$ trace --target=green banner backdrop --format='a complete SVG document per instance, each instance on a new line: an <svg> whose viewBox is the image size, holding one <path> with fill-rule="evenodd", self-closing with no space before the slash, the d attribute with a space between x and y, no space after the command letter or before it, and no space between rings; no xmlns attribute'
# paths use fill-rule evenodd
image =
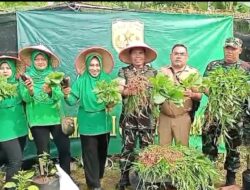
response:
<svg viewBox="0 0 250 190"><path fill-rule="evenodd" d="M95 10L89 10L84 12L62 11L23 11L17 13L18 49L31 45L43 44L47 46L57 54L61 60L61 64L57 70L65 72L70 77L73 82L77 77L75 72L74 61L79 52L83 49L92 46L101 46L106 48L113 54L115 62L115 66L111 77L116 77L118 69L126 65L118 60L118 52L126 40L132 39L133 35L135 39L142 39L157 51L158 55L157 59L151 65L157 69L170 63L169 56L172 46L177 43L184 43L188 47L189 55L189 59L188 64L196 68L203 73L207 64L214 59L219 59L223 57L223 45L226 38L233 35L233 18L230 16L201 15L173 14L149 12L142 12ZM121 149L121 139L118 130L118 122L122 105L118 105L113 113L114 117L113 126L113 131L109 151L110 154L119 153ZM79 135L76 133L72 138L71 144L72 156L79 156L80 152ZM33 141L29 141L28 145L25 150L26 157L31 157L35 154ZM71 116L76 116L77 107L70 107L65 105L65 114ZM191 145L201 147L200 139L192 138ZM203 97L202 106L207 102ZM121 25L114 25L118 22ZM56 153L52 148L52 153ZM136 23L128 25L132 22Z"/></svg>

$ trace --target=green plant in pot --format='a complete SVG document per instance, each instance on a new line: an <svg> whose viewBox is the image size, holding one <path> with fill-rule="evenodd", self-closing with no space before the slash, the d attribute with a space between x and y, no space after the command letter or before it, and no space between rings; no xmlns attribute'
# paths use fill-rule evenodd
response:
<svg viewBox="0 0 250 190"><path fill-rule="evenodd" d="M34 176L35 172L33 171L27 171L19 170L18 173L13 176L14 181L12 182L8 182L2 187L8 189L12 188L16 190L39 190L38 186L32 184L32 177Z"/></svg>
<svg viewBox="0 0 250 190"><path fill-rule="evenodd" d="M179 190L215 190L214 184L219 180L219 174L212 162L207 158L200 152L192 148L180 145L170 146L151 145L140 152L136 160L133 165L133 169L135 173L137 173L140 183L141 184L136 187L140 186L141 189L153 189L156 185L165 187L170 186L174 189Z"/></svg>
<svg viewBox="0 0 250 190"><path fill-rule="evenodd" d="M57 173L57 171L56 167L54 163L51 159L49 154L45 152L44 153L38 156L39 164L39 166L36 166L36 175L33 179L33 183L38 186L40 190L60 190L59 176L55 173Z"/></svg>

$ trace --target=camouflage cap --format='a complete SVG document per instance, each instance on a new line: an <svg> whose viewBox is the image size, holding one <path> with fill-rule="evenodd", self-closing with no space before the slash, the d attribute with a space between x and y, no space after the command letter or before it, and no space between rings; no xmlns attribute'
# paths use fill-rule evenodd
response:
<svg viewBox="0 0 250 190"><path fill-rule="evenodd" d="M226 39L224 47L231 46L229 47L237 48L241 48L242 47L243 41L241 39L233 37L228 38Z"/></svg>

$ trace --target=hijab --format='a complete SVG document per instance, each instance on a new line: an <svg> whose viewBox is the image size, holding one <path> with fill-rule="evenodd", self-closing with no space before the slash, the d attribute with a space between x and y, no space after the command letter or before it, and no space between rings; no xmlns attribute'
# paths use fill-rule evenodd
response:
<svg viewBox="0 0 250 190"><path fill-rule="evenodd" d="M85 111L92 112L100 111L104 109L105 109L105 107L104 103L98 103L97 101L97 97L95 93L92 91L95 89L96 85L97 82L102 80L109 81L111 80L110 76L106 73L103 70L103 60L101 56L97 54L93 53L91 53L87 55L85 61L86 67L86 71L80 76L81 84L80 83L81 87L78 89L81 89L83 91L82 98L83 108L84 106ZM91 75L91 74L89 70L90 64L93 58L97 58L97 59L99 62L100 67L100 71L99 75L95 77Z"/></svg>
<svg viewBox="0 0 250 190"><path fill-rule="evenodd" d="M51 64L51 60L49 58L47 54L39 50L34 50L31 54L31 65L27 70L28 75L33 78L34 83L38 84L43 84L44 82L44 78L53 71ZM36 69L35 64L35 59L39 54L43 56L48 62L48 66L45 69L41 70Z"/></svg>
<svg viewBox="0 0 250 190"><path fill-rule="evenodd" d="M2 63L7 63L9 66L12 72L12 74L7 80L8 83L12 83L12 84L17 82L16 75L16 64L15 60L11 59L4 59L0 61L0 65L4 64Z"/></svg>

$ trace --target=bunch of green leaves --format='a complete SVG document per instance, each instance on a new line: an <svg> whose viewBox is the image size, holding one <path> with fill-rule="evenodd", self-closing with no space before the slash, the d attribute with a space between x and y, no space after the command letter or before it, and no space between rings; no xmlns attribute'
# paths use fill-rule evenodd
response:
<svg viewBox="0 0 250 190"><path fill-rule="evenodd" d="M178 85L175 85L173 81L169 78L171 77L165 75L161 73L159 73L154 77L152 77L149 79L151 87L152 87L151 98L152 98L154 103L153 110L153 114L158 118L160 111L158 106L166 101L170 101L174 103L179 106L181 106L183 105L184 97L184 91L182 87Z"/></svg>
<svg viewBox="0 0 250 190"><path fill-rule="evenodd" d="M139 178L145 182L151 182L151 184L158 183L164 183L169 182L176 188L181 190L202 189L212 190L215 189L214 184L219 178L219 173L215 168L212 162L200 152L192 148L180 145L172 146L167 145L163 146L157 145L151 145L141 151L137 159L133 164L133 168L138 174Z"/></svg>
<svg viewBox="0 0 250 190"><path fill-rule="evenodd" d="M15 182L7 182L4 186L4 188L15 188L17 190L39 190L39 189L36 185L32 185L32 177L34 176L35 172L33 171L21 171L23 170L19 171L18 172L17 174L13 176L13 180L14 178Z"/></svg>
<svg viewBox="0 0 250 190"><path fill-rule="evenodd" d="M175 104L180 106L183 105L183 100L184 96L183 94L183 90L180 86L176 86L169 76L167 76L161 73L159 73L154 77L150 78L150 82L152 87L152 93L155 105L156 104L161 104L166 100L168 100L174 102Z"/></svg>
<svg viewBox="0 0 250 190"><path fill-rule="evenodd" d="M119 91L119 84L117 80L111 80L110 82L104 81L106 80L101 80L96 83L96 86L94 90L92 91L97 94L97 99L98 103L104 103L105 105L106 106L113 105L113 106L122 101L121 95Z"/></svg>
<svg viewBox="0 0 250 190"><path fill-rule="evenodd" d="M17 84L11 84L7 82L7 78L3 76L0 75L0 101L6 98L13 97L11 96L16 96L17 94Z"/></svg>
<svg viewBox="0 0 250 190"><path fill-rule="evenodd" d="M52 86L56 86L60 85L61 81L62 81L65 74L63 72L59 72L55 71L56 72L52 72L45 77L45 83L52 87Z"/></svg>
<svg viewBox="0 0 250 190"><path fill-rule="evenodd" d="M181 80L181 86L185 89L192 89L194 88L199 89L202 84L202 77L197 73L193 73L191 74L186 78L183 80Z"/></svg>
<svg viewBox="0 0 250 190"><path fill-rule="evenodd" d="M202 133L202 125L203 125L205 121L204 120L205 118L203 114L199 114L201 115L196 115L193 122L191 126L191 129L190 134L193 135L198 136L196 135L201 135Z"/></svg>
<svg viewBox="0 0 250 190"><path fill-rule="evenodd" d="M203 79L203 85L207 87L209 90L208 102L207 107L207 127L209 127L211 123L216 123L222 127L222 131L224 135L228 135L228 130L234 128L237 122L239 122L242 115L244 111L243 109L243 105L246 101L248 97L250 92L249 77L246 71L242 69L233 67L229 68L217 67L209 73L209 75Z"/></svg>

